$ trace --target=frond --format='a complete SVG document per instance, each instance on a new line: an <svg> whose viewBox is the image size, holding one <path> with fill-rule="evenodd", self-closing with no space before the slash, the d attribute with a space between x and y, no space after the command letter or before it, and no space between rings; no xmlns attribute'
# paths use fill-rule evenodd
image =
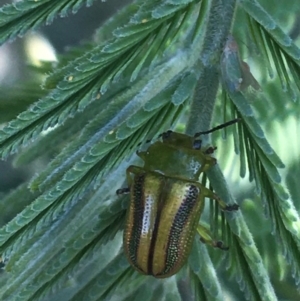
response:
<svg viewBox="0 0 300 301"><path fill-rule="evenodd" d="M174 128L180 120L188 134L207 130L214 119L219 125L223 119L239 118L240 122L230 128L235 144L227 149L219 146L220 162L235 151L239 156L239 173L241 178L247 176L254 185L276 237L272 241L287 259L284 264L276 261L279 267L288 271L291 265L296 287L300 269L300 222L298 212L282 180L282 171L286 167L268 140L260 115L267 111L269 102L276 105L276 100L260 104L251 100L252 95L267 94L264 83L257 80L241 57L237 43L230 34L231 29L251 33L251 38L262 55L263 65L274 77L274 67L282 87L295 99L300 95L299 68L300 50L256 0L225 1L167 0L145 1L138 0L119 11L95 32L94 39L59 56L57 63L47 67L47 75L40 88L42 77L5 92L0 98L7 100L0 105L9 115L0 114L0 122L5 123L0 131L0 151L2 159L14 154L14 165L33 164L37 158L46 158L47 163L39 173L1 200L0 231L0 255L5 266L0 276L0 299L4 301L69 300L183 300L186 294L193 294L197 300L223 300L229 289L237 295L237 282L246 299L276 301L277 287L273 288L268 264L256 236L250 233L247 223L247 209L242 202L238 212L220 213L216 205L203 213L216 237L220 236L230 248L227 254L209 249L196 238L186 265L176 276L164 281L140 275L129 266L122 249L121 236L129 197L116 197L116 190L123 185L128 165L139 165L135 151L144 143L157 138L161 132ZM91 5L94 1L41 1L25 0L2 7L0 11L0 42L5 42L41 25L51 23L56 16L67 16L68 11L74 13L83 5ZM236 202L218 163L203 175L203 186L209 178L210 186L225 203L231 204ZM244 27L234 22L234 13L247 16ZM27 99L20 107L14 107L13 102L19 103L22 98ZM219 271L227 276L220 281ZM290 194L300 195L295 188ZM263 218L252 215L254 220ZM203 136L203 144L209 141Z"/></svg>
<svg viewBox="0 0 300 301"><path fill-rule="evenodd" d="M15 3L4 5L0 11L0 44L2 44L8 40L12 39L18 36L23 36L28 31L36 28L44 23L48 25L53 22L54 18L58 16L62 17L66 17L69 12L76 13L81 6L85 4L89 7L95 0L74 0L70 1L66 0L61 1L39 0L41 1L31 0L23 0Z"/></svg>
<svg viewBox="0 0 300 301"><path fill-rule="evenodd" d="M295 88L299 90L300 86L299 78L300 66L300 49L296 46L291 38L286 34L283 31L276 23L272 17L255 1L247 1L241 1L241 4L248 15L248 23L252 37L265 59L265 61L268 65L269 74L273 77L273 65L274 65L284 91L288 91L292 98L295 98L297 93L294 90Z"/></svg>

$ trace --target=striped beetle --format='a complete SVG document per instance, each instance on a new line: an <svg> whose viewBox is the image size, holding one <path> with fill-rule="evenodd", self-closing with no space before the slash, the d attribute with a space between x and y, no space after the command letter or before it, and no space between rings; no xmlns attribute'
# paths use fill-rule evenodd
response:
<svg viewBox="0 0 300 301"><path fill-rule="evenodd" d="M233 211L238 209L238 204L227 205L214 193L199 183L199 177L201 173L206 171L216 163L216 159L211 156L215 149L214 147L209 147L205 150L201 150L201 140L196 138L201 135L207 134L232 124L239 120L235 119L205 132L196 133L194 137L171 131L167 131L161 135L163 141L157 141L149 146L148 150L136 153L144 160L144 167L129 166L126 172L129 188L117 189L117 194L130 193L130 203L127 212L123 241L126 256L131 265L140 273L160 278L170 277L179 271L186 261L190 252L196 231L200 234L202 241L220 249L227 249L222 242L213 240L207 228L198 223L203 210L205 197L213 199L217 201L222 210Z"/></svg>

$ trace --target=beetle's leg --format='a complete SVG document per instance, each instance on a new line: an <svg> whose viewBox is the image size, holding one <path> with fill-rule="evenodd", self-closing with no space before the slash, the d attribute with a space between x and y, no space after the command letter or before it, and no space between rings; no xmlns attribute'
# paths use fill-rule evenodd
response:
<svg viewBox="0 0 300 301"><path fill-rule="evenodd" d="M126 194L130 193L130 188L128 187L124 188L121 188L116 190L116 194L119 195Z"/></svg>
<svg viewBox="0 0 300 301"><path fill-rule="evenodd" d="M195 139L193 143L193 149L197 150L201 150L202 144L202 140L200 139ZM204 154L205 154L209 155L214 153L214 152L217 148L218 147L211 146L209 147L204 151L203 150Z"/></svg>
<svg viewBox="0 0 300 301"><path fill-rule="evenodd" d="M218 202L219 205L222 210L227 211L235 211L239 209L239 205L238 204L234 204L228 205L218 196L210 190L205 187L202 187L204 197L207 197L213 199Z"/></svg>
<svg viewBox="0 0 300 301"><path fill-rule="evenodd" d="M210 155L208 154L213 154L214 152L217 148L218 147L211 146L207 148L204 152L204 153Z"/></svg>
<svg viewBox="0 0 300 301"><path fill-rule="evenodd" d="M135 174L144 173L145 172L144 168L137 166L132 165L128 167L126 171L127 179L127 181L129 177L130 178L129 183L131 183L132 182L130 174L133 173L131 174Z"/></svg>
<svg viewBox="0 0 300 301"><path fill-rule="evenodd" d="M143 151L137 150L136 153L136 155L140 157L143 161L146 161L147 159L147 151ZM135 168L133 167L139 168L136 166L130 166L129 169L130 167Z"/></svg>
<svg viewBox="0 0 300 301"><path fill-rule="evenodd" d="M215 158L205 154L201 151L199 152L199 156L198 158L202 165L201 166L198 170L196 174L195 175L196 178L199 178L201 174L202 173L208 170L213 166L216 164L217 160Z"/></svg>
<svg viewBox="0 0 300 301"><path fill-rule="evenodd" d="M121 188L116 190L116 193L117 195L128 194L130 193L130 188L132 181L131 173L135 174L141 171L143 169L139 167L131 165L131 166L128 167L126 171L126 176L127 182L129 186L130 187Z"/></svg>
<svg viewBox="0 0 300 301"><path fill-rule="evenodd" d="M205 226L203 224L199 224L197 227L197 231L200 236L200 239L203 243L208 244L215 248L218 248L224 250L226 250L230 249L228 247L224 245L222 241L217 241L213 239L209 229Z"/></svg>
<svg viewBox="0 0 300 301"><path fill-rule="evenodd" d="M127 182L129 186L130 187L121 188L116 190L116 194L119 195L125 194L129 194L130 192L131 179L130 175L128 171L129 167L126 171L126 176Z"/></svg>

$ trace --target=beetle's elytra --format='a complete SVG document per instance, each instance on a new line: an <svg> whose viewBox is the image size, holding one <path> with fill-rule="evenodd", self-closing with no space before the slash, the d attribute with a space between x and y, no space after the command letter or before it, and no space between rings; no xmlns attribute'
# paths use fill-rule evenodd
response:
<svg viewBox="0 0 300 301"><path fill-rule="evenodd" d="M149 275L159 278L170 277L179 271L186 261L190 252L197 229L203 242L224 249L222 243L213 241L207 228L198 223L203 210L205 196L216 200L222 209L230 211L239 209L237 204L228 206L211 191L198 182L200 174L207 170L217 162L210 154L214 151L213 146L201 151L201 140L195 138L202 135L237 122L236 119L206 132L197 133L192 137L187 135L169 131L162 134L162 141L157 141L149 146L148 150L137 153L144 161L144 167L129 166L127 170L127 180L130 188L119 189L116 194L130 193L130 203L127 212L123 241L125 253L131 265L142 274Z"/></svg>

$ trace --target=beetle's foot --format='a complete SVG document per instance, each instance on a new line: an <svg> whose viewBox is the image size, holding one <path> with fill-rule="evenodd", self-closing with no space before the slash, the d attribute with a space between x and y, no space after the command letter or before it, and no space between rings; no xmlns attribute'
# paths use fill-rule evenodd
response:
<svg viewBox="0 0 300 301"><path fill-rule="evenodd" d="M217 148L218 147L210 146L212 147L208 147L205 151L205 154L209 154L207 155L212 154L214 153L214 152Z"/></svg>
<svg viewBox="0 0 300 301"><path fill-rule="evenodd" d="M206 244L207 242L201 235L199 238L202 243Z"/></svg>
<svg viewBox="0 0 300 301"><path fill-rule="evenodd" d="M224 244L222 241L216 241L214 247L217 248L218 248L225 251L229 250L229 247L225 245Z"/></svg>
<svg viewBox="0 0 300 301"><path fill-rule="evenodd" d="M235 203L235 204L230 205L226 205L226 207L222 210L227 211L235 211L239 210L239 205Z"/></svg>
<svg viewBox="0 0 300 301"><path fill-rule="evenodd" d="M225 251L229 250L229 247L225 245L224 244L222 241L209 240L203 239L205 238L200 237L200 241L203 243L211 245L212 247L222 249L220 250L225 250Z"/></svg>
<svg viewBox="0 0 300 301"><path fill-rule="evenodd" d="M126 194L130 193L130 190L127 186L126 188L122 188L117 190L116 193L118 195Z"/></svg>

